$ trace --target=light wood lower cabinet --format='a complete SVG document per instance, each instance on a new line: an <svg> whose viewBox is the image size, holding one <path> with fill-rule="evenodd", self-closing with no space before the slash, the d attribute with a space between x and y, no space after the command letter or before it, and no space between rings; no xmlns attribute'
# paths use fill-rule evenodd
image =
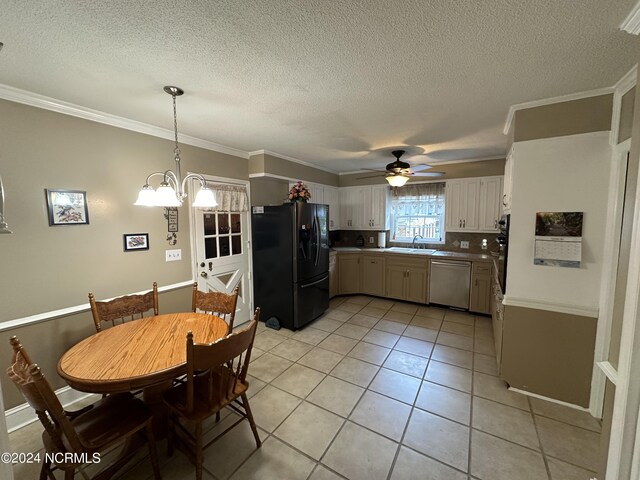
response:
<svg viewBox="0 0 640 480"><path fill-rule="evenodd" d="M491 265L482 263L474 263L472 269L470 292L470 296L469 311L477 313L490 314L491 310Z"/></svg>
<svg viewBox="0 0 640 480"><path fill-rule="evenodd" d="M342 254L338 256L338 276L339 280L338 285L339 294L361 293L361 254Z"/></svg>
<svg viewBox="0 0 640 480"><path fill-rule="evenodd" d="M385 258L381 255L363 255L362 260L361 292L365 294L380 296L385 296Z"/></svg>
<svg viewBox="0 0 640 480"><path fill-rule="evenodd" d="M417 259L413 258L409 260L400 258L389 257L385 259L386 263L385 271L386 289L386 297L420 303L427 303L428 267L428 259Z"/></svg>

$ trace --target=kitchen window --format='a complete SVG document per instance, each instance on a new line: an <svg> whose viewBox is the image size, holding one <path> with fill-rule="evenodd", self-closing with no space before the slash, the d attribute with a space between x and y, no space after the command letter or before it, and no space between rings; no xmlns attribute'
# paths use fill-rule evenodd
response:
<svg viewBox="0 0 640 480"><path fill-rule="evenodd" d="M390 203L391 231L391 241L402 242L412 242L416 235L423 236L416 242L423 243L444 243L444 237L445 183L427 183L425 184L415 184L393 189Z"/></svg>

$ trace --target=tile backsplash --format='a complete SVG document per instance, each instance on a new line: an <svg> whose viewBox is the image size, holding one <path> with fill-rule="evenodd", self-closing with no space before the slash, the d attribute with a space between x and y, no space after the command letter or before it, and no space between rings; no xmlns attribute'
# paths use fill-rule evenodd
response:
<svg viewBox="0 0 640 480"><path fill-rule="evenodd" d="M480 253L486 253L499 250L499 246L497 242L498 233L477 233L455 232L447 232L445 235L445 244L420 244L420 247L457 252ZM332 246L356 246L358 237L362 237L364 241L364 248L377 248L378 231L339 230L330 232L330 240ZM387 230L387 247L395 246L406 247L411 247L411 243L395 242L390 241L390 232ZM461 248L461 242L469 241L469 248L465 249ZM487 250L482 250L482 243L483 239L487 239ZM373 238L373 242L369 241Z"/></svg>

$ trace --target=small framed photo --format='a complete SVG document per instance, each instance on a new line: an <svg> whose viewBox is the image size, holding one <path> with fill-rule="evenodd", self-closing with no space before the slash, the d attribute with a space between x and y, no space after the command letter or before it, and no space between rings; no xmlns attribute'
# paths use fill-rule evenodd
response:
<svg viewBox="0 0 640 480"><path fill-rule="evenodd" d="M61 189L45 189L48 210L49 226L61 226L89 224L87 201L86 192L84 191Z"/></svg>
<svg viewBox="0 0 640 480"><path fill-rule="evenodd" d="M137 233L133 234L123 234L124 251L126 252L130 251L147 250L149 249L149 237L148 233Z"/></svg>

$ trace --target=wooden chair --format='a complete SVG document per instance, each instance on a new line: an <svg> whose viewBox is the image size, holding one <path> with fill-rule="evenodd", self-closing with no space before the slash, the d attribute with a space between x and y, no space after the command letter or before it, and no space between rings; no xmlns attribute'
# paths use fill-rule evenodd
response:
<svg viewBox="0 0 640 480"><path fill-rule="evenodd" d="M169 411L169 434L168 438L169 456L173 453L174 444L185 453L196 467L196 479L201 480L202 473L203 450L246 418L249 421L258 449L261 443L246 394L249 385L246 379L251 353L260 312L258 308L250 325L211 344L194 344L192 332L187 333L186 353L187 357L187 375L186 382L174 387L165 393L164 401ZM241 416L236 422L203 446L203 422L214 414L218 414L224 407L229 407ZM186 427L195 424L195 430Z"/></svg>
<svg viewBox="0 0 640 480"><path fill-rule="evenodd" d="M118 320L122 324L128 319L142 318L144 313L153 309L154 315L158 315L158 294L157 283L154 281L152 290L144 294L138 295L131 295L119 297L109 301L96 301L92 292L88 294L95 327L97 332L101 332L103 322L110 322L114 326Z"/></svg>
<svg viewBox="0 0 640 480"><path fill-rule="evenodd" d="M235 313L239 291L239 285L234 289L232 294L227 294L220 292L203 292L199 291L197 282L193 283L192 302L192 311L200 310L207 313L223 318L229 326L229 333L233 329Z"/></svg>
<svg viewBox="0 0 640 480"><path fill-rule="evenodd" d="M37 365L33 363L18 339L14 336L10 340L13 350L12 364L7 370L7 374L21 392L28 403L35 411L45 430L42 435L45 451L56 460L53 467L49 457L43 457L39 480L55 480L54 471L59 469L64 471L65 480L73 479L77 468L93 459L93 454L102 452L123 442L124 447L116 462L101 470L95 478L107 478L134 457L137 449L143 445L145 433L155 479L161 479L154 438L151 413L141 401L128 395L116 395L110 396L78 412L72 413L64 411L55 393Z"/></svg>

